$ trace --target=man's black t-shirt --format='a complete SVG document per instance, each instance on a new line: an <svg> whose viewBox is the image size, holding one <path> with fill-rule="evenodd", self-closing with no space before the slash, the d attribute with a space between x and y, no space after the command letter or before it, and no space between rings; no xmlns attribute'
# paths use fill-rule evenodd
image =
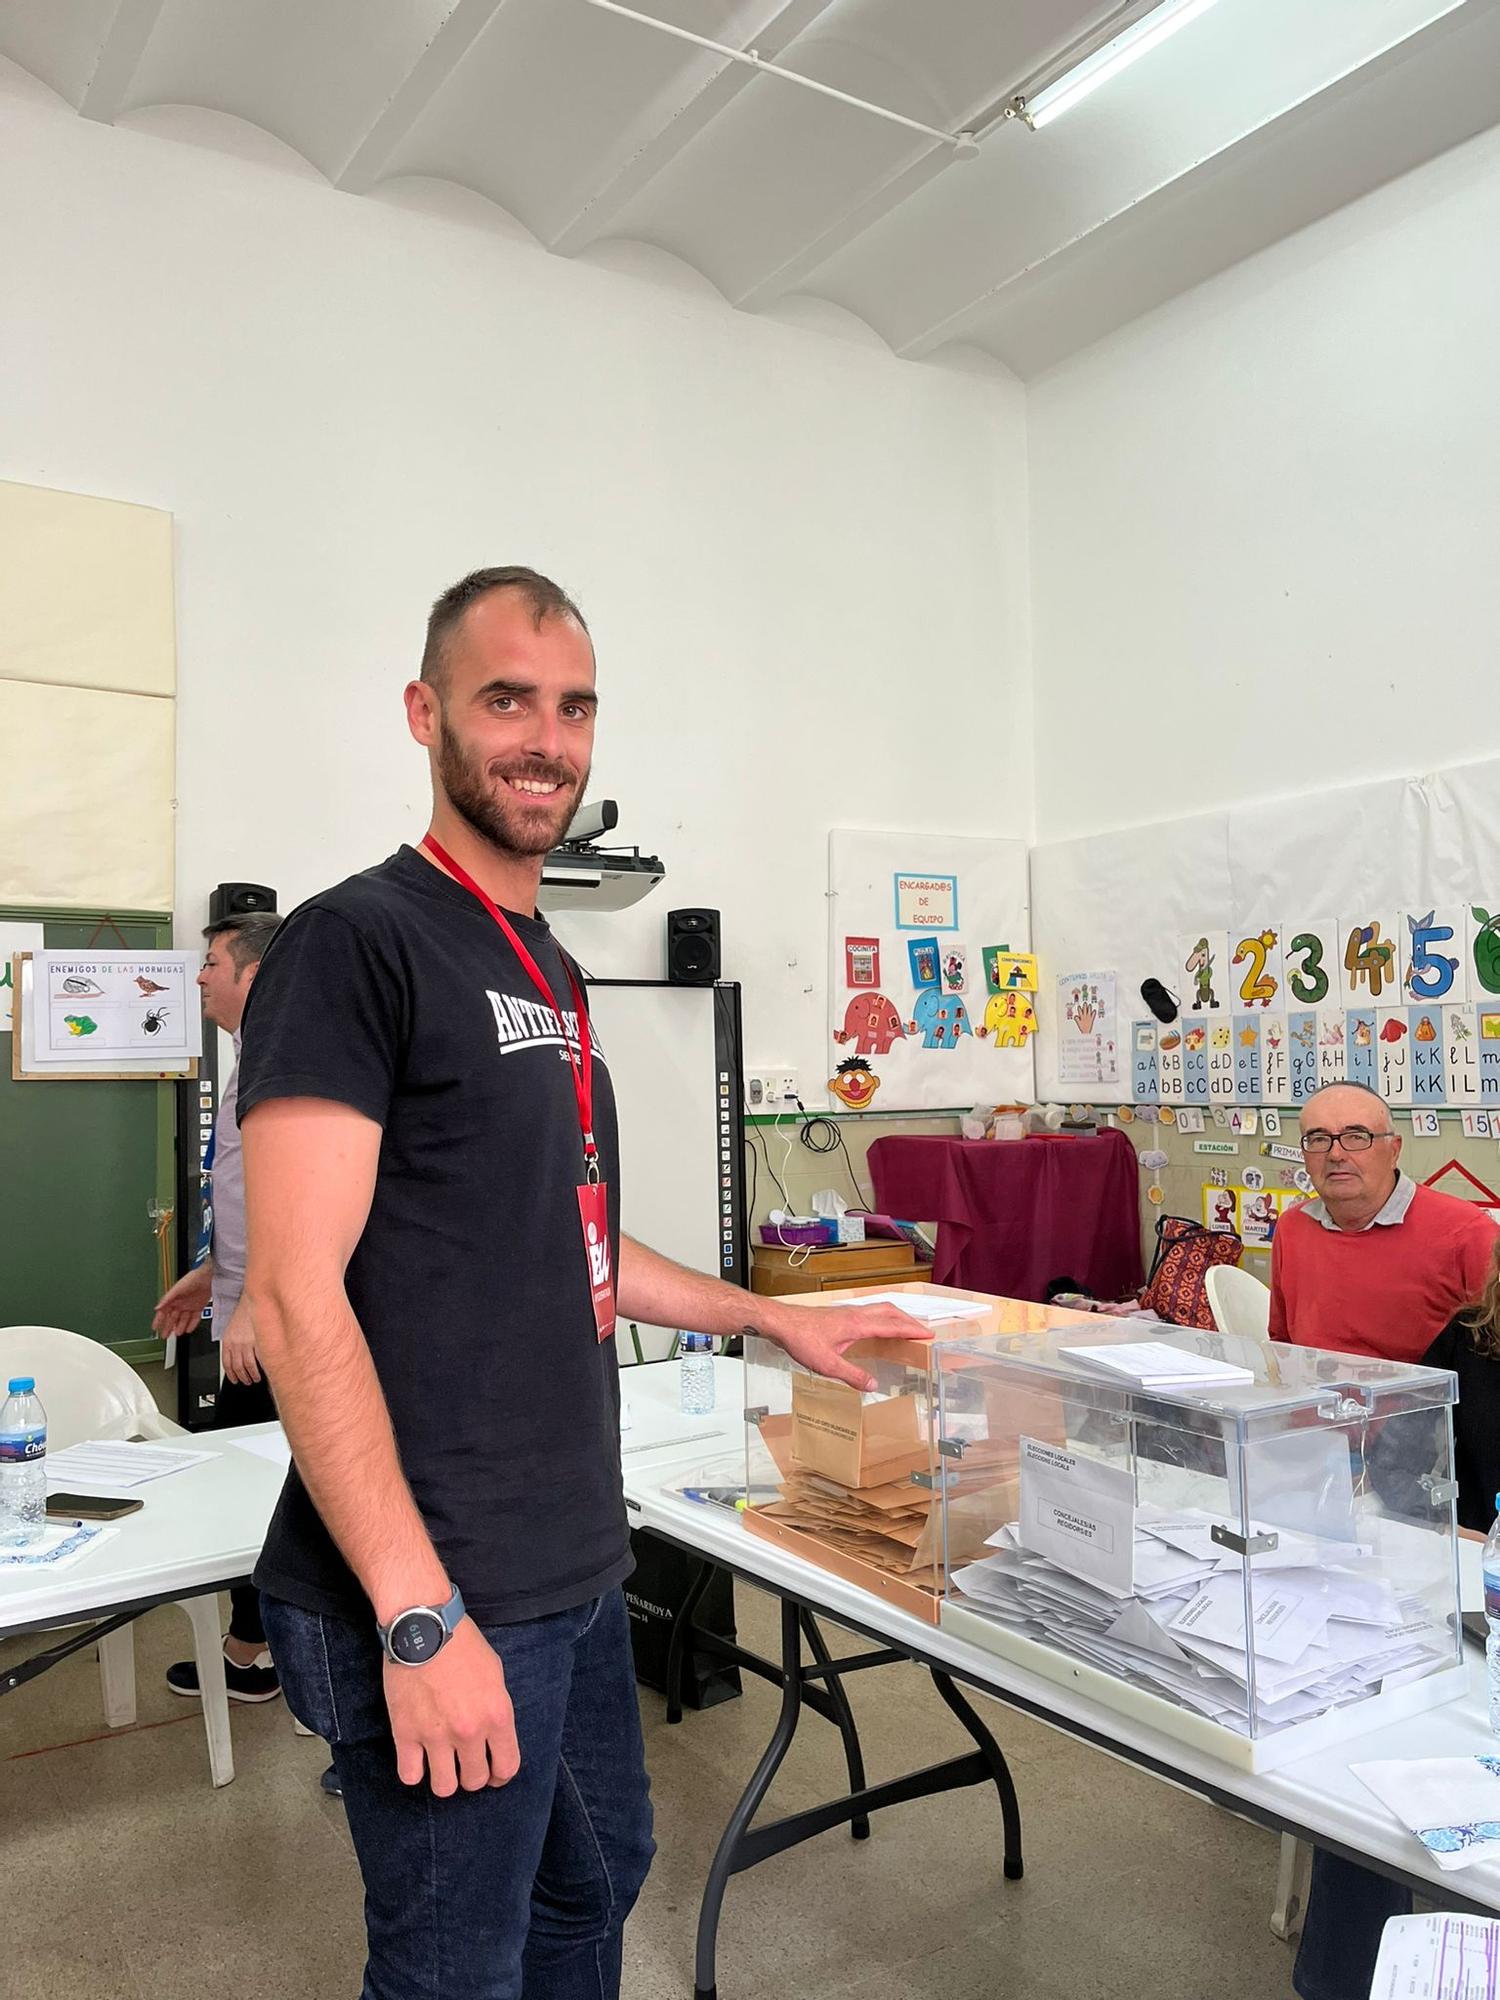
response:
<svg viewBox="0 0 1500 2000"><path fill-rule="evenodd" d="M261 963L245 1015L239 1085L240 1118L271 1098L314 1097L347 1103L384 1131L370 1216L346 1271L346 1292L368 1343L391 1417L402 1466L441 1560L479 1622L508 1623L574 1607L618 1583L631 1568L619 1453L619 1389L614 1342L597 1339L576 1189L585 1174L571 1067L555 1021L504 935L475 897L409 848L302 905L282 925ZM254 1577L259 1588L313 1611L361 1611L366 1600L292 1467ZM618 1150L615 1108L605 1059L596 1042L594 1128L608 1185L612 1248L618 1269ZM564 956L543 920L512 916L576 1033Z"/></svg>

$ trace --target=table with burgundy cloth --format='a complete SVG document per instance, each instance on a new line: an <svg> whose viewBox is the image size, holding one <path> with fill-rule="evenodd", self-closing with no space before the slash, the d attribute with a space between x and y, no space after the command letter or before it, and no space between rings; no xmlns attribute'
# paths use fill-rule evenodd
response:
<svg viewBox="0 0 1500 2000"><path fill-rule="evenodd" d="M1043 1135L1010 1142L892 1135L877 1139L867 1152L877 1211L907 1219L938 1223L933 1282L1017 1298L1041 1300L1053 1279L1070 1277L1103 1300L1114 1300L1136 1292L1143 1283L1137 1154L1124 1132L1112 1129L1091 1137Z"/></svg>

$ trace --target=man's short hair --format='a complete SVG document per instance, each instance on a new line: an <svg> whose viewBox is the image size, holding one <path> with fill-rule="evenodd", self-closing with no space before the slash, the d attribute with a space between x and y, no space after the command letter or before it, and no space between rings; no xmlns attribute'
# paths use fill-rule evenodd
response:
<svg viewBox="0 0 1500 2000"><path fill-rule="evenodd" d="M539 630L549 617L572 618L587 635L589 626L572 598L553 580L526 566L502 566L475 570L448 588L434 601L429 618L419 679L444 689L448 668L448 642L469 609L478 599L497 591L510 590L521 594L533 617L534 627Z"/></svg>
<svg viewBox="0 0 1500 2000"><path fill-rule="evenodd" d="M1387 1114L1388 1122L1393 1126L1388 1102L1380 1093L1365 1083L1354 1081L1346 1081L1323 1084L1305 1100L1301 1110L1307 1111L1320 1096L1332 1090L1350 1090L1359 1092L1367 1096Z"/></svg>
<svg viewBox="0 0 1500 2000"><path fill-rule="evenodd" d="M224 936L238 976L242 976L247 968L259 962L272 936L282 921L279 915L265 910L230 915L204 929L203 936L208 942Z"/></svg>

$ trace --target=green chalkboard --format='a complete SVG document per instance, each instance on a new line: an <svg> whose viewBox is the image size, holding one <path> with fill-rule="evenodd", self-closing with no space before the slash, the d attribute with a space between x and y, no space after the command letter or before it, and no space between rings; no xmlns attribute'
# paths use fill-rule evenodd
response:
<svg viewBox="0 0 1500 2000"><path fill-rule="evenodd" d="M172 1201L175 1136L174 1085L152 1081L53 1080L16 1082L11 1076L11 1037L0 1033L0 1323L57 1325L103 1342L134 1360L160 1351L149 1322L158 1292L159 1253L148 1214L149 1200ZM47 948L168 948L171 943L171 918L165 915L0 908L2 921L42 922Z"/></svg>

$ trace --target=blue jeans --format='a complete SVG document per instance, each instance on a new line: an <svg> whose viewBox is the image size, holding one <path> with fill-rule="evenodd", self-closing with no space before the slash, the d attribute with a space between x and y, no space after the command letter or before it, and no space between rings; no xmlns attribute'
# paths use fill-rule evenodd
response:
<svg viewBox="0 0 1500 2000"><path fill-rule="evenodd" d="M409 1788L398 1779L382 1685L382 1655L373 1625L309 1612L263 1595L263 1617L288 1703L299 1720L330 1744L365 1885L368 1956L361 2000L616 2000L620 1986L623 1928L652 1860L651 1813L623 1592L617 1589L579 1608L526 1622L483 1628L503 1663L515 1719L522 1765L509 1785L438 1799L426 1784Z"/></svg>
<svg viewBox="0 0 1500 2000"><path fill-rule="evenodd" d="M1302 2000L1368 2000L1384 1926L1389 1917L1412 1914L1411 1891L1356 1863L1315 1847L1307 1906L1293 1974L1293 1988Z"/></svg>

